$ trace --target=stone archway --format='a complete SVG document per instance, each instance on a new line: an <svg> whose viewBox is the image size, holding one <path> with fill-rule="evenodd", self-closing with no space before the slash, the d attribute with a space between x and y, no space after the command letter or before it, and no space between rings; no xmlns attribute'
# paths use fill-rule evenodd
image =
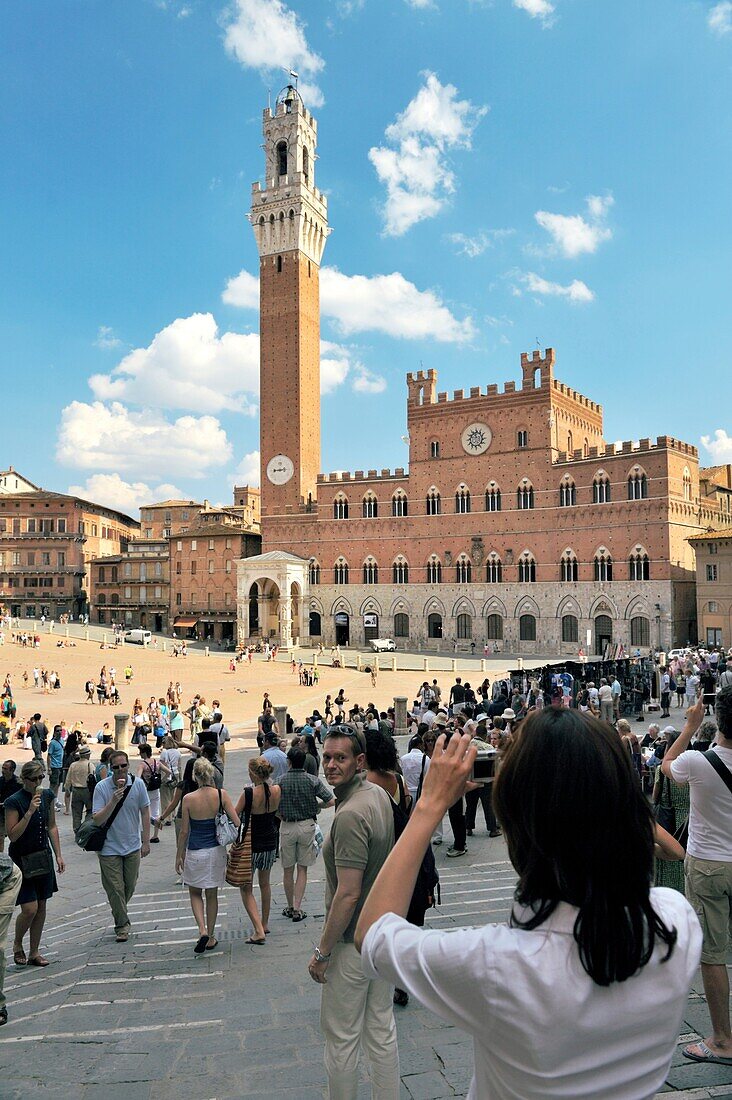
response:
<svg viewBox="0 0 732 1100"><path fill-rule="evenodd" d="M237 565L237 632L239 644L245 644L252 639L254 621L259 638L274 641L286 650L309 636L309 624L304 617L308 606L309 588L307 560L283 551L273 551L268 553L238 560ZM252 604L256 597L256 618Z"/></svg>

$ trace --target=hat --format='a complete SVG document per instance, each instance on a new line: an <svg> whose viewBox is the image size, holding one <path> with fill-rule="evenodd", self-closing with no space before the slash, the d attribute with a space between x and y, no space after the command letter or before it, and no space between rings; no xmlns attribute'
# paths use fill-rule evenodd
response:
<svg viewBox="0 0 732 1100"><path fill-rule="evenodd" d="M662 729L661 728L660 734L676 733L677 731L673 725L668 725Z"/></svg>
<svg viewBox="0 0 732 1100"><path fill-rule="evenodd" d="M555 684L551 689L550 697L553 699L559 698L563 698L563 691L561 685Z"/></svg>
<svg viewBox="0 0 732 1100"><path fill-rule="evenodd" d="M506 720L516 720L516 715L513 709L507 707L502 714L501 717Z"/></svg>
<svg viewBox="0 0 732 1100"><path fill-rule="evenodd" d="M91 751L89 747L84 745L84 746L80 747L78 751L80 756L84 756L87 757L91 755Z"/></svg>
<svg viewBox="0 0 732 1100"><path fill-rule="evenodd" d="M447 724L447 715L443 712L438 712L432 724L433 727L445 728Z"/></svg>

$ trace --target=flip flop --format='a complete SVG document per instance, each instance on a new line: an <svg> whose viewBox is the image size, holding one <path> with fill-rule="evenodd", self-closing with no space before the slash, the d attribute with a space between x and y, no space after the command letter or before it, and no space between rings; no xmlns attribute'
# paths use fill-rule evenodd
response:
<svg viewBox="0 0 732 1100"><path fill-rule="evenodd" d="M198 955L202 955L205 950L207 945L209 941L209 937L206 935L202 935L198 940L194 948L194 952Z"/></svg>
<svg viewBox="0 0 732 1100"><path fill-rule="evenodd" d="M215 938L209 938L208 942L206 945L205 950L211 950L215 949L218 945L219 941Z"/></svg>
<svg viewBox="0 0 732 1100"><path fill-rule="evenodd" d="M256 939L251 937L245 940L245 944L261 946L261 945L265 945L266 941L265 939Z"/></svg>
<svg viewBox="0 0 732 1100"><path fill-rule="evenodd" d="M732 1057L728 1057L715 1054L702 1039L681 1051L683 1056L693 1061L701 1063L712 1063L726 1065L732 1065ZM693 1047L698 1048L702 1054L696 1054L691 1052Z"/></svg>
<svg viewBox="0 0 732 1100"><path fill-rule="evenodd" d="M40 955L28 957L27 965L30 965L40 967L45 967L50 965L49 961Z"/></svg>
<svg viewBox="0 0 732 1100"><path fill-rule="evenodd" d="M293 910L292 920L294 924L295 923L300 922L307 918L307 913L301 910Z"/></svg>
<svg viewBox="0 0 732 1100"><path fill-rule="evenodd" d="M27 958L25 954L24 949L20 948L22 949L15 950L13 954L14 963L18 966L22 966L27 964Z"/></svg>
<svg viewBox="0 0 732 1100"><path fill-rule="evenodd" d="M282 915L286 917L291 919L294 911L292 907L287 907L282 910Z"/></svg>

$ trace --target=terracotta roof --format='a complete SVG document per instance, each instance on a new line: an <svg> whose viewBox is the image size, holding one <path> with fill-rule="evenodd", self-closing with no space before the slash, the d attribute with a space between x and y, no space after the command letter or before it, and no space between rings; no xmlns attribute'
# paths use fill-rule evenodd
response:
<svg viewBox="0 0 732 1100"><path fill-rule="evenodd" d="M710 531L691 536L686 540L690 542L701 542L715 540L727 539L732 540L732 526L727 531Z"/></svg>

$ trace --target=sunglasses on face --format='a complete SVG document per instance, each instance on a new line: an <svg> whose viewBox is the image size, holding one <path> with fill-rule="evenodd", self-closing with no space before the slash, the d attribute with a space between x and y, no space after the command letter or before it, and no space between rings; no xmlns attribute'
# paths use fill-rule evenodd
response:
<svg viewBox="0 0 732 1100"><path fill-rule="evenodd" d="M111 770L115 771L124 770L130 765L126 762L125 764L111 765Z"/></svg>
<svg viewBox="0 0 732 1100"><path fill-rule="evenodd" d="M26 782L37 783L42 782L44 775L28 777L24 778Z"/></svg>

